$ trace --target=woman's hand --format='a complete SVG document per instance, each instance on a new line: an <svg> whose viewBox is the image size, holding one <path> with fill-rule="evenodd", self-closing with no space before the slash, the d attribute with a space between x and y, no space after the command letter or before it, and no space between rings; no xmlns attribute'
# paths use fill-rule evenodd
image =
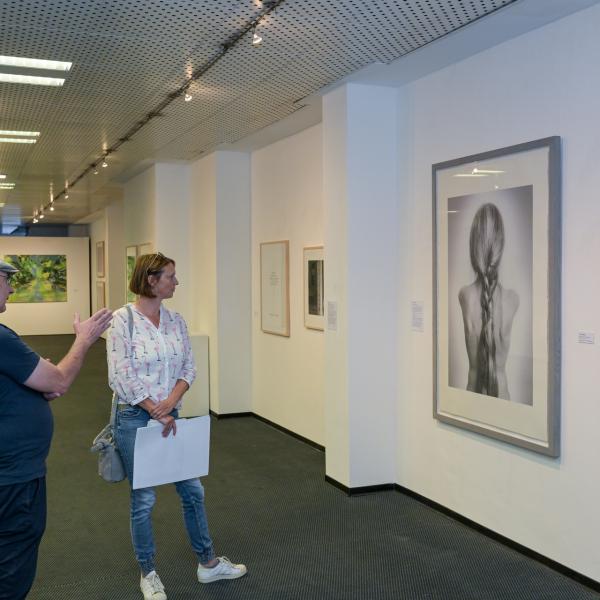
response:
<svg viewBox="0 0 600 600"><path fill-rule="evenodd" d="M167 437L171 431L176 436L176 421L174 417L168 415L162 418L158 418L157 420L164 425L162 433L162 437Z"/></svg>
<svg viewBox="0 0 600 600"><path fill-rule="evenodd" d="M162 422L161 419L167 416L174 409L176 402L173 402L170 397L165 400L154 405L151 409L150 414L153 419L158 420Z"/></svg>

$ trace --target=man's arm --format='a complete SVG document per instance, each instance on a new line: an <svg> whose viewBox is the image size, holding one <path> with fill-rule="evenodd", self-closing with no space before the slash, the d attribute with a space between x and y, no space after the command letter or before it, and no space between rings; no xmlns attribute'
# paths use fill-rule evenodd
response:
<svg viewBox="0 0 600 600"><path fill-rule="evenodd" d="M67 391L82 367L85 355L91 346L108 327L112 318L112 312L107 309L102 309L86 320L80 323L79 313L75 315L73 326L76 336L74 343L63 359L56 365L42 358L32 373L23 384L33 389L51 395L62 395Z"/></svg>

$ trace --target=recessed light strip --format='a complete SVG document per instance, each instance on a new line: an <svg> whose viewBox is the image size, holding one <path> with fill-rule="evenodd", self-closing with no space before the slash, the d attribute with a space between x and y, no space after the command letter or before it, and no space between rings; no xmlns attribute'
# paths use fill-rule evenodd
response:
<svg viewBox="0 0 600 600"><path fill-rule="evenodd" d="M6 56L0 56L0 66L4 66L28 68L40 69L47 70L68 71L72 68L72 62L56 61L40 59L35 59L22 57Z"/></svg>
<svg viewBox="0 0 600 600"><path fill-rule="evenodd" d="M41 132L31 131L16 131L4 130L0 130L0 136L11 136L34 137L39 137Z"/></svg>
<svg viewBox="0 0 600 600"><path fill-rule="evenodd" d="M15 138L0 137L0 143L12 143L29 144L33 144L37 142L37 139L21 138L13 137Z"/></svg>
<svg viewBox="0 0 600 600"><path fill-rule="evenodd" d="M9 83L16 83L36 85L42 85L59 87L63 85L65 80L64 78L56 78L37 76L13 74L4 73L0 73L0 82Z"/></svg>

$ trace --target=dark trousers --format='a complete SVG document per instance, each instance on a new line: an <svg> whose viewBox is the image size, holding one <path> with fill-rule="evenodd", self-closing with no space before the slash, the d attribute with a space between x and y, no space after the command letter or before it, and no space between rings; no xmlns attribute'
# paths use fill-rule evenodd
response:
<svg viewBox="0 0 600 600"><path fill-rule="evenodd" d="M0 486L0 600L24 600L32 585L35 575L39 545L46 526L46 487L45 476L29 482Z"/></svg>

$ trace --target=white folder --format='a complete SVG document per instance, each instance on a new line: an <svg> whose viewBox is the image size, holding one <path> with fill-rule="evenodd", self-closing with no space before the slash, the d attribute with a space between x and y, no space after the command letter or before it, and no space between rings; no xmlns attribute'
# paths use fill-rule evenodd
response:
<svg viewBox="0 0 600 600"><path fill-rule="evenodd" d="M209 464L210 416L206 416L189 419L178 419L176 436L171 433L166 438L162 436L163 425L159 424L138 428L135 441L133 489L145 488L208 475Z"/></svg>

